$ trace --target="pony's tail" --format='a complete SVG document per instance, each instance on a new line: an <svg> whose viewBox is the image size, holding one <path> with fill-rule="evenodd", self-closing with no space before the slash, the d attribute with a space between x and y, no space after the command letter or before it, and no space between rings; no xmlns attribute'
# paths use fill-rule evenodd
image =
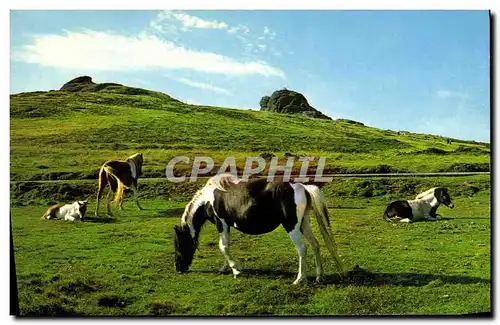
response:
<svg viewBox="0 0 500 325"><path fill-rule="evenodd" d="M118 177L115 176L115 172L114 169L109 166L104 166L103 168L104 170L107 174L112 176L117 183L117 187L113 201L115 203L119 203L123 200L124 192L124 186L123 184Z"/></svg>
<svg viewBox="0 0 500 325"><path fill-rule="evenodd" d="M336 245L333 236L331 232L326 200L318 187L314 185L306 185L302 184L307 192L310 194L312 206L319 226L320 232L322 236L330 255L334 262L337 268L337 271L341 277L344 272L344 268L340 260L340 258L337 252Z"/></svg>
<svg viewBox="0 0 500 325"><path fill-rule="evenodd" d="M120 203L123 199L124 191L124 187L122 182L117 178L115 178L117 181L117 187L115 195L113 202L118 203Z"/></svg>

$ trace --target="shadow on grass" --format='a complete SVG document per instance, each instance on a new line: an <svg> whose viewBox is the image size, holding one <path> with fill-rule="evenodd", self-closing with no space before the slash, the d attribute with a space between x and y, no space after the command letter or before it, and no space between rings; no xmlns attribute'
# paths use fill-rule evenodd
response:
<svg viewBox="0 0 500 325"><path fill-rule="evenodd" d="M113 223L117 221L117 219L116 218L108 217L99 217L87 216L84 218L84 222L99 223Z"/></svg>
<svg viewBox="0 0 500 325"><path fill-rule="evenodd" d="M328 209L359 209L363 210L361 209L367 209L364 207L346 206L328 206Z"/></svg>
<svg viewBox="0 0 500 325"><path fill-rule="evenodd" d="M325 283L329 283L341 285L354 285L379 286L384 285L407 286L425 286L434 282L436 286L443 284L466 284L479 283L490 284L491 280L474 277L454 275L443 275L419 273L376 273L357 267L352 270L344 273L344 279L340 280L338 275L331 275L325 276Z"/></svg>
<svg viewBox="0 0 500 325"><path fill-rule="evenodd" d="M490 217L455 217L451 218L447 217L443 217L439 220L482 220L480 219L485 220L490 219Z"/></svg>
<svg viewBox="0 0 500 325"><path fill-rule="evenodd" d="M334 284L340 286L356 285L371 286L382 286L386 285L403 286L424 286L434 282L437 287L443 284L468 284L479 283L490 284L491 280L474 277L450 275L440 275L416 273L375 273L357 267L352 270L345 273L342 281L338 274L330 274L324 276L323 284ZM276 269L243 269L239 277L285 278L293 279L297 276L297 272L284 271ZM194 273L203 273L222 274L222 272L215 270L206 270L198 270L188 271ZM308 282L315 282L315 276L307 276Z"/></svg>
<svg viewBox="0 0 500 325"><path fill-rule="evenodd" d="M179 218L179 220L183 213L185 208L171 208L173 209L160 210L158 211L156 216L153 217L164 218Z"/></svg>

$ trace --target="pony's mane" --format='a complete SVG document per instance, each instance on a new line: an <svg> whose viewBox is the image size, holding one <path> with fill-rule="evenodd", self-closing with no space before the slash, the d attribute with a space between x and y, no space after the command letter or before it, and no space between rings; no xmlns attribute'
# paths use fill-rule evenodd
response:
<svg viewBox="0 0 500 325"><path fill-rule="evenodd" d="M228 173L224 173L219 175L214 176L209 179L204 187L204 188L212 186L222 191L226 191L227 188L235 184L237 184L242 181L238 179L238 177L232 174Z"/></svg>
<svg viewBox="0 0 500 325"><path fill-rule="evenodd" d="M203 199L203 195L208 191L218 189L222 191L226 191L226 189L232 185L237 184L241 181L237 176L227 173L222 174L218 175L209 178L205 185L199 190L195 194L189 203L187 204L182 217L183 222L189 224L192 222L192 218L198 207L206 202Z"/></svg>
<svg viewBox="0 0 500 325"><path fill-rule="evenodd" d="M136 170L137 174L136 177L139 177L142 173L142 171L143 157L141 153L136 153L136 154L129 156L126 160L126 162L130 163L131 161L132 163L136 168Z"/></svg>
<svg viewBox="0 0 500 325"><path fill-rule="evenodd" d="M143 162L143 158L141 153L137 153L135 154L130 156L125 160L128 161L133 161L138 167L142 167Z"/></svg>
<svg viewBox="0 0 500 325"><path fill-rule="evenodd" d="M434 197L434 192L437 187L435 187L421 193L416 196L416 199L424 199L426 197L430 196Z"/></svg>

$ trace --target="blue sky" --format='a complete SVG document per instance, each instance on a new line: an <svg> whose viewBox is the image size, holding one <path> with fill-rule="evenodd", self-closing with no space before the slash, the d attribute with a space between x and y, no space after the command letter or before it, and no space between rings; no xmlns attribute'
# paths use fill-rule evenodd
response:
<svg viewBox="0 0 500 325"><path fill-rule="evenodd" d="M314 107L334 118L349 118L377 128L436 134L470 140L490 141L489 16L488 11L155 11L11 11L11 93L27 91L58 89L67 81L79 75L91 75L95 82L113 82L165 92L185 102L245 109L258 109L260 98L284 87L303 93Z"/></svg>

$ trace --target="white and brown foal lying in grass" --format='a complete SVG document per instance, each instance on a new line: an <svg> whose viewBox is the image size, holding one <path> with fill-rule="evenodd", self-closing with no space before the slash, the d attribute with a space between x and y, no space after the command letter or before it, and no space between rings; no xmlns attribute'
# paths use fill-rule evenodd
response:
<svg viewBox="0 0 500 325"><path fill-rule="evenodd" d="M245 234L254 235L269 233L281 226L286 230L294 244L299 256L299 270L294 285L306 278L306 247L305 240L309 242L313 250L316 265L317 281L321 282L323 274L319 245L311 228L310 211L314 212L320 232L325 242L327 248L337 267L337 271L342 274L343 270L330 229L326 202L318 186L274 181L268 183L266 179L251 179L247 181L240 181L235 176L228 174L223 174L209 179L204 187L196 193L191 201L186 207L182 216L181 225L175 227L175 263L177 271L182 272L187 271L193 259L202 226L208 220L214 224L220 234L219 246L225 260L223 269L230 269L235 276L241 273L240 268L230 253L229 244L229 231L231 227Z"/></svg>
<svg viewBox="0 0 500 325"><path fill-rule="evenodd" d="M384 214L384 218L391 221L398 220L401 222L410 222L422 220L426 220L435 221L441 219L437 212L438 207L442 204L452 209L454 206L448 193L448 189L441 187L435 187L417 195L414 200L401 200L393 202L388 205Z"/></svg>
<svg viewBox="0 0 500 325"><path fill-rule="evenodd" d="M87 200L83 201L75 201L74 203L65 205L59 204L54 205L48 208L48 209L42 217L42 219L49 219L47 220L56 219L60 219L70 221L74 221L76 220L83 221L86 212L87 204Z"/></svg>
<svg viewBox="0 0 500 325"><path fill-rule="evenodd" d="M114 202L118 203L121 210L123 210L124 190L126 188L132 189L138 209L142 210L137 197L138 188L138 179L142 173L143 157L142 153L137 153L127 158L125 161L117 160L111 160L104 163L99 172L97 200L95 214L96 218L98 216L99 208L99 203L103 190L109 185L110 189L108 193L107 204L107 214L112 215L110 204L113 198L113 192L114 194Z"/></svg>

